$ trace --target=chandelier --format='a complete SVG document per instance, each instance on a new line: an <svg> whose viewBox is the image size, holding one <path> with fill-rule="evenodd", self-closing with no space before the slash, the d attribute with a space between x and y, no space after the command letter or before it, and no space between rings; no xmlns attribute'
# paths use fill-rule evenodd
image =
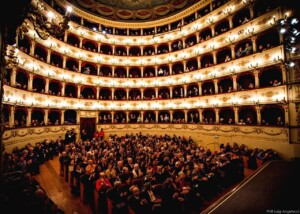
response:
<svg viewBox="0 0 300 214"><path fill-rule="evenodd" d="M57 17L54 17L54 15L52 12L48 12L48 16L46 18L44 15L46 11L44 5L38 1L35 1L37 2L31 4L28 12L25 18L24 24L20 26L21 36L25 35L23 34L27 32L28 32L29 25L28 21L32 24L34 29L39 37L44 40L48 39L50 35L51 36L58 37L63 35L65 31L65 30L69 29L69 25L68 24L70 20L70 16L72 9L69 5L67 8L65 15L63 15L62 20Z"/></svg>

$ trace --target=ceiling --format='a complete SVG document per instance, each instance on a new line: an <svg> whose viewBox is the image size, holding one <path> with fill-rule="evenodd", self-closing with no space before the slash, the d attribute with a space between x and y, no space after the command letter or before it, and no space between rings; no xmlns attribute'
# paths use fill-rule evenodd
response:
<svg viewBox="0 0 300 214"><path fill-rule="evenodd" d="M160 19L173 14L180 11L200 1L198 0L68 0L68 2L79 8L83 10L91 13L94 15L107 18L113 20L119 20L126 21L124 20L137 21L150 21Z"/></svg>

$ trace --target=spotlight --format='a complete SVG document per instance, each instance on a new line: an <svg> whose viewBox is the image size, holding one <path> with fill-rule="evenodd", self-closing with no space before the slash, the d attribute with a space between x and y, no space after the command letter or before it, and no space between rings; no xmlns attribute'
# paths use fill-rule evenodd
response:
<svg viewBox="0 0 300 214"><path fill-rule="evenodd" d="M104 29L102 32L105 36L106 32Z"/></svg>
<svg viewBox="0 0 300 214"><path fill-rule="evenodd" d="M292 28L294 29L291 29L291 33L295 36L298 36L300 33L296 28Z"/></svg>
<svg viewBox="0 0 300 214"><path fill-rule="evenodd" d="M290 37L287 37L287 40L288 42L293 44L296 43L296 37L292 36L288 36Z"/></svg>
<svg viewBox="0 0 300 214"><path fill-rule="evenodd" d="M97 28L95 27L92 28L94 29L92 30L97 31Z"/></svg>
<svg viewBox="0 0 300 214"><path fill-rule="evenodd" d="M286 33L287 30L285 28L281 28L280 31L281 35L282 34Z"/></svg>
<svg viewBox="0 0 300 214"><path fill-rule="evenodd" d="M278 24L282 26L286 24L286 20L284 19L279 19L278 22Z"/></svg>
<svg viewBox="0 0 300 214"><path fill-rule="evenodd" d="M290 22L291 25L295 25L298 24L299 20L296 18L292 18Z"/></svg>
<svg viewBox="0 0 300 214"><path fill-rule="evenodd" d="M295 66L295 63L291 61L290 61L286 63L288 65L286 66L293 67Z"/></svg>
<svg viewBox="0 0 300 214"><path fill-rule="evenodd" d="M298 49L296 47L292 47L291 52L291 53L295 53Z"/></svg>

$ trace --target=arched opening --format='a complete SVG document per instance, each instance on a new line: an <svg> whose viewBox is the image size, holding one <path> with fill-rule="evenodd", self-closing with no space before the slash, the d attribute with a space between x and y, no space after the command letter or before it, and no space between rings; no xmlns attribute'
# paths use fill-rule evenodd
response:
<svg viewBox="0 0 300 214"><path fill-rule="evenodd" d="M60 82L56 80L50 80L49 83L49 90L48 94L51 95L55 95L60 96L61 94L61 92L62 86Z"/></svg>
<svg viewBox="0 0 300 214"><path fill-rule="evenodd" d="M215 122L215 111L212 109L204 109L202 112L203 120L203 124L214 124Z"/></svg>
<svg viewBox="0 0 300 214"><path fill-rule="evenodd" d="M172 123L186 123L185 119L185 115L183 111L177 110L176 109L173 113L173 118Z"/></svg>
<svg viewBox="0 0 300 214"><path fill-rule="evenodd" d="M76 124L77 122L77 112L74 110L66 110L64 113L64 124Z"/></svg>
<svg viewBox="0 0 300 214"><path fill-rule="evenodd" d="M224 107L226 108L220 108L219 113L219 123L222 124L233 124L235 123L234 112L232 108L228 108Z"/></svg>
<svg viewBox="0 0 300 214"><path fill-rule="evenodd" d="M99 114L99 123L102 124L111 123L112 121L111 117L111 113L107 111L101 111Z"/></svg>
<svg viewBox="0 0 300 214"><path fill-rule="evenodd" d="M99 99L102 100L110 100L112 99L111 96L112 93L110 89L108 88L101 88L100 91Z"/></svg>
<svg viewBox="0 0 300 214"><path fill-rule="evenodd" d="M218 85L219 89L219 93L223 93L232 92L233 90L233 82L231 77L229 75L228 77L224 77L219 80Z"/></svg>
<svg viewBox="0 0 300 214"><path fill-rule="evenodd" d="M277 105L266 105L265 107L264 105L261 111L261 116L262 120L261 121L261 125L276 125L281 126L285 125L284 109L281 106Z"/></svg>
<svg viewBox="0 0 300 214"><path fill-rule="evenodd" d="M259 80L260 86L261 88L265 87L278 86L282 84L282 72L280 67L268 67L270 68L266 68L260 71L259 76Z"/></svg>
<svg viewBox="0 0 300 214"><path fill-rule="evenodd" d="M50 61L51 65L62 68L62 60L63 62L62 56L58 53L52 51L50 57Z"/></svg>
<svg viewBox="0 0 300 214"><path fill-rule="evenodd" d="M26 127L27 121L27 114L28 114L27 110L23 107L17 107L15 108L14 117L14 127L18 128L21 127Z"/></svg>
<svg viewBox="0 0 300 214"><path fill-rule="evenodd" d="M69 33L67 37L67 43L73 46L78 47L79 47L80 41L80 40L77 35Z"/></svg>
<svg viewBox="0 0 300 214"><path fill-rule="evenodd" d="M48 125L60 125L61 123L61 111L57 109L50 109L48 115L48 123L51 123Z"/></svg>
<svg viewBox="0 0 300 214"><path fill-rule="evenodd" d="M117 100L126 100L126 91L123 89L116 89L114 95L114 99Z"/></svg>
<svg viewBox="0 0 300 214"><path fill-rule="evenodd" d="M81 91L81 98L90 99L94 99L96 98L95 94L96 96L96 91L95 87L89 86L82 86Z"/></svg>
<svg viewBox="0 0 300 214"><path fill-rule="evenodd" d="M209 81L207 81L203 82L202 87L202 94L205 95L210 95L215 93L214 84L210 79Z"/></svg>
<svg viewBox="0 0 300 214"><path fill-rule="evenodd" d="M47 50L43 47L37 44L36 45L34 51L34 56L35 58L44 62L46 62L47 58Z"/></svg>
<svg viewBox="0 0 300 214"><path fill-rule="evenodd" d="M114 123L124 123L128 122L126 120L126 113L123 111L117 111L115 112Z"/></svg>
<svg viewBox="0 0 300 214"><path fill-rule="evenodd" d="M34 92L45 93L45 79L41 76L35 75L33 78L33 90Z"/></svg>
<svg viewBox="0 0 300 214"><path fill-rule="evenodd" d="M31 120L32 118L31 122L31 126L38 126L45 125L44 122L44 116L45 114L43 109L33 108L32 111Z"/></svg>
<svg viewBox="0 0 300 214"><path fill-rule="evenodd" d="M67 83L65 87L65 96L76 98L77 96L77 89L76 85L69 83Z"/></svg>
<svg viewBox="0 0 300 214"><path fill-rule="evenodd" d="M255 108L252 106L242 106L244 107L240 107L239 110L238 115L239 113L239 122L241 122L241 118L243 122L247 125L256 125L257 123L257 116Z"/></svg>
<svg viewBox="0 0 300 214"><path fill-rule="evenodd" d="M77 60L73 58L67 58L66 63L66 67L68 70L78 72L79 70L79 65Z"/></svg>

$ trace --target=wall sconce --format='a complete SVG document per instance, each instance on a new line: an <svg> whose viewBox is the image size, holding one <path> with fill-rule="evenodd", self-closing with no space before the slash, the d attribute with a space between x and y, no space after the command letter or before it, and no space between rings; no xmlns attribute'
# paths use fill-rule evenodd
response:
<svg viewBox="0 0 300 214"><path fill-rule="evenodd" d="M216 74L214 73L209 75L211 76L210 77L213 79L217 78L216 77Z"/></svg>
<svg viewBox="0 0 300 214"><path fill-rule="evenodd" d="M250 28L248 28L245 32L246 35L253 35L254 33L254 27Z"/></svg>
<svg viewBox="0 0 300 214"><path fill-rule="evenodd" d="M235 42L236 38L232 36L227 37L225 40L227 43L233 44Z"/></svg>
<svg viewBox="0 0 300 214"><path fill-rule="evenodd" d="M48 39L50 35L56 37L63 35L66 30L70 28L68 24L70 20L70 16L72 9L71 7L68 7L62 21L56 24L54 19L51 16L49 19L45 20L43 14L45 11L44 5L37 1L34 3L32 3L30 8L25 19L29 20L33 25L34 29L39 37L44 40ZM23 24L20 30L24 32L24 31L29 30Z"/></svg>
<svg viewBox="0 0 300 214"><path fill-rule="evenodd" d="M258 105L260 103L259 99L255 100L254 98L252 101L253 104Z"/></svg>
<svg viewBox="0 0 300 214"><path fill-rule="evenodd" d="M247 67L250 69L254 69L253 70L257 68L258 66L258 61L256 64L252 63L249 63L251 64Z"/></svg>
<svg viewBox="0 0 300 214"><path fill-rule="evenodd" d="M215 45L213 44L212 44L207 47L211 50L214 50L215 49Z"/></svg>
<svg viewBox="0 0 300 214"><path fill-rule="evenodd" d="M283 100L279 100L277 97L276 102L282 104L287 104L287 102L284 96L282 99Z"/></svg>
<svg viewBox="0 0 300 214"><path fill-rule="evenodd" d="M214 103L213 102L212 107L218 107L218 103Z"/></svg>
<svg viewBox="0 0 300 214"><path fill-rule="evenodd" d="M227 72L229 74L235 74L235 69L233 68L229 68Z"/></svg>
<svg viewBox="0 0 300 214"><path fill-rule="evenodd" d="M223 13L226 15L231 15L233 10L231 6L228 6L224 11L223 9Z"/></svg>
<svg viewBox="0 0 300 214"><path fill-rule="evenodd" d="M213 18L211 17L207 19L206 22L208 24L213 24Z"/></svg>
<svg viewBox="0 0 300 214"><path fill-rule="evenodd" d="M278 55L278 56L273 58L273 62L284 62L282 58Z"/></svg>

